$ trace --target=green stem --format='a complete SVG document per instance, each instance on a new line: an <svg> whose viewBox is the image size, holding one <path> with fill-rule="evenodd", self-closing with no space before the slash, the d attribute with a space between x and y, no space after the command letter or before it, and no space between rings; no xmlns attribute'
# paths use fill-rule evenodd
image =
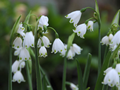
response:
<svg viewBox="0 0 120 90"><path fill-rule="evenodd" d="M101 26L100 22L98 22L99 32L98 30L99 35L98 33L99 37L99 39L98 44L99 42L98 46L99 50L98 48L98 75L99 75L101 68L101 42L100 44L101 38L101 32L100 28L101 30Z"/></svg>
<svg viewBox="0 0 120 90"><path fill-rule="evenodd" d="M48 29L50 29L54 31L57 39L58 37L59 39L59 36L55 29L51 27L48 27Z"/></svg>
<svg viewBox="0 0 120 90"><path fill-rule="evenodd" d="M63 79L62 86L62 90L66 90L65 84L66 82L66 73L67 61L66 57L64 58L64 62L63 75Z"/></svg>
<svg viewBox="0 0 120 90"><path fill-rule="evenodd" d="M9 53L10 57L9 60L9 76L8 79L9 77L8 82L8 90L12 90L12 39L10 37L10 49Z"/></svg>
<svg viewBox="0 0 120 90"><path fill-rule="evenodd" d="M28 65L28 61L26 61L26 68L28 81L29 86L29 90L33 90L32 85L32 81L31 76Z"/></svg>
<svg viewBox="0 0 120 90"><path fill-rule="evenodd" d="M38 40L37 37L37 27L36 25L35 32L35 62L36 74L37 86L37 90L43 90L42 87L42 82L41 75L41 71L39 67L39 63L38 54L37 41Z"/></svg>
<svg viewBox="0 0 120 90"><path fill-rule="evenodd" d="M102 90L108 90L108 85L103 85Z"/></svg>
<svg viewBox="0 0 120 90"><path fill-rule="evenodd" d="M42 75L45 75L45 79L48 85L51 86L50 82L49 82L48 78L45 73L41 66L39 64L39 67L41 71ZM52 90L53 90L52 86L51 89Z"/></svg>

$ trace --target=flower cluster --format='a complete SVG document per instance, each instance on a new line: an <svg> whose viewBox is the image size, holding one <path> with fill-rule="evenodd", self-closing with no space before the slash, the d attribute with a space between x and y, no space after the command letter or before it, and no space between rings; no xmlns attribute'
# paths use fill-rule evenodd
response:
<svg viewBox="0 0 120 90"><path fill-rule="evenodd" d="M104 72L104 76L105 75L103 82L101 83L106 85L107 84L111 87L117 86L118 88L120 84L119 80L120 72L120 64L117 64L115 69L111 67L107 68Z"/></svg>
<svg viewBox="0 0 120 90"><path fill-rule="evenodd" d="M20 34L18 38L17 36L13 42L13 45L12 45L15 50L14 55L19 57L19 60L17 60L13 63L12 68L12 72L14 73L13 78L12 82L13 80L13 82L18 81L16 82L20 83L25 81L23 76L21 72L22 68L26 67L25 66L25 61L27 60L31 60L29 52L27 49L28 48L31 46L32 47L34 47L34 37L32 31L28 32L25 33L24 31L25 29L22 25L22 23L20 23L18 28L17 33Z"/></svg>
<svg viewBox="0 0 120 90"><path fill-rule="evenodd" d="M87 30L93 31L93 21L89 21L86 23L82 23L84 24L77 25L81 17L82 13L83 12L76 10L78 11L74 11L65 16L66 18L70 18L70 23L73 23L75 28L73 31L74 33L78 33L76 34L82 38L84 38L84 34L85 35Z"/></svg>

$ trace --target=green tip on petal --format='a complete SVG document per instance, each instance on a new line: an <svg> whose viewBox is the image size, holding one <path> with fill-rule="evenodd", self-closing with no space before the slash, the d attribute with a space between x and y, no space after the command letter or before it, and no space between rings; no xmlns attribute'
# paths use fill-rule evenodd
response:
<svg viewBox="0 0 120 90"><path fill-rule="evenodd" d="M64 16L67 17L68 17L68 15Z"/></svg>

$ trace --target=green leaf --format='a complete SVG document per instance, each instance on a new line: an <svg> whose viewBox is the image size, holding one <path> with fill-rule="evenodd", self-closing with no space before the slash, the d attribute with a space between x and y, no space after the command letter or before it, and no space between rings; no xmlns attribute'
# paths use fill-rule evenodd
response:
<svg viewBox="0 0 120 90"><path fill-rule="evenodd" d="M88 57L85 69L84 73L83 78L84 87L88 86L87 85L89 75L91 62L91 60L92 56L89 52Z"/></svg>
<svg viewBox="0 0 120 90"><path fill-rule="evenodd" d="M99 8L98 5L97 0L95 0L95 10L98 14L100 16L99 12Z"/></svg>
<svg viewBox="0 0 120 90"><path fill-rule="evenodd" d="M25 24L24 23L25 31L24 32L28 31L27 30L27 25L29 22L29 21L31 14L31 10L28 15L26 17L24 22Z"/></svg>
<svg viewBox="0 0 120 90"><path fill-rule="evenodd" d="M21 16L21 14L16 21L12 29L10 37L12 40L14 33L16 33L18 28Z"/></svg>
<svg viewBox="0 0 120 90"><path fill-rule="evenodd" d="M78 86L79 90L85 90L83 82L82 73L80 65L78 61L79 60L76 60L77 64L77 68L78 78Z"/></svg>
<svg viewBox="0 0 120 90"><path fill-rule="evenodd" d="M66 55L68 51L69 51L70 47L71 46L75 36L75 33L73 33L69 36L67 46L67 50Z"/></svg>
<svg viewBox="0 0 120 90"><path fill-rule="evenodd" d="M103 73L106 68L108 67L110 62L114 57L118 51L120 46L119 44L118 46L114 51L112 54L111 51L108 52L103 64L102 68L99 75L96 83L95 90L102 90L102 82L104 77Z"/></svg>
<svg viewBox="0 0 120 90"><path fill-rule="evenodd" d="M43 90L47 90L47 86L45 78L45 73L43 76Z"/></svg>
<svg viewBox="0 0 120 90"><path fill-rule="evenodd" d="M118 11L114 17L114 18L111 25L115 24L119 25L119 19L120 13L119 15L120 11L119 9Z"/></svg>

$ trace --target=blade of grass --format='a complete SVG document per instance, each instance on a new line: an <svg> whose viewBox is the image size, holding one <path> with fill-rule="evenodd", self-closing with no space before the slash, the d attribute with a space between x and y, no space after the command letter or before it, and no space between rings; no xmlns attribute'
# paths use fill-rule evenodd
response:
<svg viewBox="0 0 120 90"><path fill-rule="evenodd" d="M9 57L10 55L9 60L9 70L8 83L8 90L12 90L12 48L13 36L16 31L20 21L21 16L19 16L12 29L10 37L10 44Z"/></svg>
<svg viewBox="0 0 120 90"><path fill-rule="evenodd" d="M91 62L91 60L92 56L89 52L88 57L85 69L84 73L83 78L84 87L88 86L87 85L89 75Z"/></svg>
<svg viewBox="0 0 120 90"><path fill-rule="evenodd" d="M32 85L32 81L30 72L28 64L28 61L26 61L26 68L28 81L29 86L29 90L33 90Z"/></svg>
<svg viewBox="0 0 120 90"><path fill-rule="evenodd" d="M85 90L83 82L82 73L80 65L77 59L76 60L77 64L77 68L78 78L78 86L79 90Z"/></svg>

